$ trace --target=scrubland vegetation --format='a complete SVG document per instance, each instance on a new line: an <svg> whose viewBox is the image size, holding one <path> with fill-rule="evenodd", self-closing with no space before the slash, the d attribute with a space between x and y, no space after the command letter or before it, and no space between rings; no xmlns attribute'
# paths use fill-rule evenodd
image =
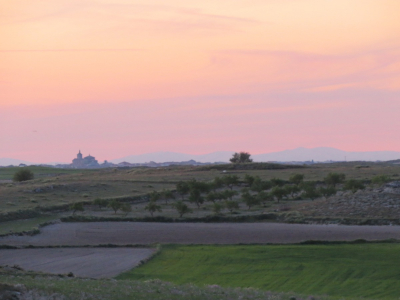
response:
<svg viewBox="0 0 400 300"><path fill-rule="evenodd" d="M40 232L40 225L55 221L127 221L190 222L271 222L361 224L400 224L400 192L386 184L400 179L400 165L391 163L344 163L297 166L247 162L236 164L194 167L188 166L173 166L161 168L123 168L92 170L59 170L50 168L28 167L35 177L24 181L12 180L19 168L0 168L0 235L13 233L36 234ZM306 298L311 295L326 295L337 298L395 299L399 293L396 283L400 277L396 269L398 244L299 245L285 246L163 246L161 252L150 261L114 280L95 280L37 275L28 275L22 271L18 274L0 275L0 283L22 283L33 293L59 294L59 299L122 299L222 299L273 299ZM291 291L308 296L303 296L278 293Z"/></svg>

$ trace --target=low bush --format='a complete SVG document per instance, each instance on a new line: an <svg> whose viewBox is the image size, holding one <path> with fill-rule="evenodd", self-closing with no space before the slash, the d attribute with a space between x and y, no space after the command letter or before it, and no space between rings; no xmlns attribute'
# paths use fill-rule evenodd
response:
<svg viewBox="0 0 400 300"><path fill-rule="evenodd" d="M13 177L13 181L18 182L26 181L34 179L34 173L30 170L27 168L23 168L21 169L15 173Z"/></svg>

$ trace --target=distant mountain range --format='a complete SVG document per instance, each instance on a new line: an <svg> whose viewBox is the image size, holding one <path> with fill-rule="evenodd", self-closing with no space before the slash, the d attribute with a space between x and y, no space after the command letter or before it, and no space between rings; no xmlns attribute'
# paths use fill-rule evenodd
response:
<svg viewBox="0 0 400 300"><path fill-rule="evenodd" d="M350 152L328 147L308 148L301 147L294 149L262 154L256 154L251 156L255 162L266 162L270 161L281 162L289 162L296 161L301 162L314 160L314 162L337 161L384 161L400 159L400 152L392 151L355 152ZM116 164L123 162L134 163L143 163L154 162L158 163L167 162L180 162L192 160L203 163L228 162L234 151L220 151L207 154L199 155L171 152L158 152L134 155L112 160L109 162ZM0 158L0 166L25 164L30 165L31 163L16 159L4 158Z"/></svg>
<svg viewBox="0 0 400 300"><path fill-rule="evenodd" d="M17 159L7 158L0 158L0 166L18 165L23 164L29 165L33 163Z"/></svg>
<svg viewBox="0 0 400 300"><path fill-rule="evenodd" d="M153 161L158 163L161 162L177 162L193 160L204 163L209 162L228 162L232 156L234 152L232 151L222 151L201 155L194 155L181 153L171 152L159 152L149 153L137 155L133 155L109 161L116 164L121 162L138 163L144 163Z"/></svg>
<svg viewBox="0 0 400 300"><path fill-rule="evenodd" d="M393 151L351 152L328 147L308 148L301 147L291 150L287 150L265 154L253 155L254 161L262 162L269 161L279 161L283 162L294 161L308 161L313 160L317 162L331 161L384 161L400 159L400 152Z"/></svg>
<svg viewBox="0 0 400 300"><path fill-rule="evenodd" d="M299 147L295 149L263 154L256 154L251 156L255 162L266 162L270 161L283 162L299 161L299 162L315 160L315 162L336 161L383 161L400 159L400 152L390 151L358 152L350 152L328 147L308 148ZM235 151L222 151L201 155L194 155L172 152L159 152L137 155L133 155L110 161L116 164L125 161L131 163L143 163L152 161L157 162L176 162L192 160L203 163L210 162L228 162L234 152Z"/></svg>

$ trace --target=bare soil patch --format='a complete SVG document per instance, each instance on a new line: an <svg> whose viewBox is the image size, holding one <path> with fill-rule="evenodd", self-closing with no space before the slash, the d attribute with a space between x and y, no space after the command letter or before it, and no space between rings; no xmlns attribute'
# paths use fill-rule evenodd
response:
<svg viewBox="0 0 400 300"><path fill-rule="evenodd" d="M54 249L44 248L42 249L20 249L0 250L0 265L18 265L26 270L58 274L66 274L71 272L76 276L83 277L102 278L113 277L123 272L130 270L139 264L141 260L145 260L155 251L154 249L126 248L66 248Z"/></svg>
<svg viewBox="0 0 400 300"><path fill-rule="evenodd" d="M34 236L8 236L0 239L0 244L20 246L33 245L37 246L60 245L85 245L114 244L118 245L166 243L189 244L214 244L295 243L311 240L334 241L350 241L358 239L372 240L395 239L400 239L400 226L358 226L324 225L285 224L277 223L156 223L134 222L95 222L91 223L64 223L52 225L43 228L41 234Z"/></svg>

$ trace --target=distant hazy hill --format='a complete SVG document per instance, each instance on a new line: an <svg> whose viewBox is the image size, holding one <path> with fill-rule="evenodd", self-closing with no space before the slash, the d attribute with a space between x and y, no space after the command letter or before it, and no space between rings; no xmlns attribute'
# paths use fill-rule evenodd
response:
<svg viewBox="0 0 400 300"><path fill-rule="evenodd" d="M336 161L376 161L378 160L383 161L399 159L400 157L400 152L390 151L361 152L349 152L333 148L326 147L310 148L312 149L300 148L264 154L252 155L254 161L264 162L265 161L308 161L312 160L317 161L327 161L331 160Z"/></svg>
<svg viewBox="0 0 400 300"><path fill-rule="evenodd" d="M262 162L275 161L282 162L297 161L301 162L314 160L315 162L334 161L381 161L396 160L400 159L400 152L390 151L360 152L349 152L327 147L321 147L317 148L299 148L277 152L251 155L255 162ZM144 163L152 161L159 163L166 162L180 162L192 160L203 163L210 162L228 162L234 151L220 151L202 155L196 155L172 152L158 152L135 155L133 155L109 161L115 163L125 162L132 163ZM18 165L22 163L29 165L32 163L16 159L4 158L0 158L0 166Z"/></svg>
<svg viewBox="0 0 400 300"><path fill-rule="evenodd" d="M16 166L20 164L22 164L31 165L32 163L21 160L9 158L0 158L0 166L7 166L12 165Z"/></svg>
<svg viewBox="0 0 400 300"><path fill-rule="evenodd" d="M164 162L180 162L184 161L193 160L204 163L207 162L228 162L234 152L232 151L222 151L201 155L196 155L180 153L172 152L159 152L149 153L137 155L133 155L125 157L118 159L111 160L112 163L128 162L131 163L144 163L152 161L159 163Z"/></svg>
<svg viewBox="0 0 400 300"><path fill-rule="evenodd" d="M322 162L331 160L336 161L375 161L379 160L383 161L400 159L400 152L390 151L360 152L349 152L333 148L325 147L321 147L317 148L299 148L277 152L252 155L253 161L258 162L277 161L281 162L298 161L309 161L313 160ZM119 163L125 161L131 163L143 163L152 161L157 162L176 162L187 161L192 159L198 162L228 162L234 152L235 151L221 151L202 155L194 155L172 152L159 152L128 156L123 158L112 160L113 163Z"/></svg>

